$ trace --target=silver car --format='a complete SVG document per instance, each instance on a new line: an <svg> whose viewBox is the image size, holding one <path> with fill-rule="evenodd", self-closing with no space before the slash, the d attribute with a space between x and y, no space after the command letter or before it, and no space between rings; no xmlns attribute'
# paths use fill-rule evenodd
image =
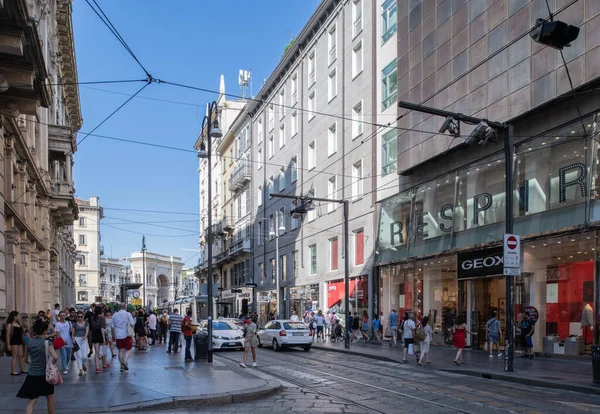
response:
<svg viewBox="0 0 600 414"><path fill-rule="evenodd" d="M260 329L257 335L259 341L258 346L272 346L275 351L279 351L285 347L302 347L306 352L310 351L313 340L312 333L304 322L300 321L282 320L273 320L266 323L264 327Z"/></svg>

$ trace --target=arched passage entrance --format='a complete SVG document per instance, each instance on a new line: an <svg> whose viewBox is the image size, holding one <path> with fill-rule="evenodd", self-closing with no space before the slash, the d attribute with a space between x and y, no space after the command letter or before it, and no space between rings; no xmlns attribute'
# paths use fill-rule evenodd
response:
<svg viewBox="0 0 600 414"><path fill-rule="evenodd" d="M157 277L158 293L158 298L157 303L160 304L169 301L169 292L170 288L168 278L166 275L162 274Z"/></svg>

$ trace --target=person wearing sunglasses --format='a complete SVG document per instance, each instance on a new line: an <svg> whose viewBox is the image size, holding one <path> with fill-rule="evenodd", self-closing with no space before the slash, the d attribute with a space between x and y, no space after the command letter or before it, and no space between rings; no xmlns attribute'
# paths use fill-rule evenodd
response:
<svg viewBox="0 0 600 414"><path fill-rule="evenodd" d="M81 311L77 313L77 322L73 326L73 339L76 345L77 351L75 351L76 359L79 370L79 377L83 376L86 371L87 373L87 365L89 325L88 322L84 319L84 315Z"/></svg>

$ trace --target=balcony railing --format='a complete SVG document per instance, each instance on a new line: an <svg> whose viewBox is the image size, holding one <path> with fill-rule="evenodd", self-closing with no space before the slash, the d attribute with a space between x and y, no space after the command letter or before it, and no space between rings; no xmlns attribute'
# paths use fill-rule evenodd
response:
<svg viewBox="0 0 600 414"><path fill-rule="evenodd" d="M221 234L223 231L223 222L220 220L212 224L212 233L215 234Z"/></svg>
<svg viewBox="0 0 600 414"><path fill-rule="evenodd" d="M232 217L226 217L222 220L223 226L223 231L226 232L230 232L234 230L235 228L235 219Z"/></svg>
<svg viewBox="0 0 600 414"><path fill-rule="evenodd" d="M251 170L250 163L245 159L241 159L234 170L230 180L229 190L234 192L240 189L245 185L251 180Z"/></svg>
<svg viewBox="0 0 600 414"><path fill-rule="evenodd" d="M231 256L249 252L251 251L251 247L250 240L248 239L241 239L230 246L229 251L229 255Z"/></svg>

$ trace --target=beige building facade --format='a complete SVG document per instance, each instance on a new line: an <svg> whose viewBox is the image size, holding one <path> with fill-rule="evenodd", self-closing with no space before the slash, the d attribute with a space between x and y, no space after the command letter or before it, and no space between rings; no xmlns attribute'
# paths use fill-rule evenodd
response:
<svg viewBox="0 0 600 414"><path fill-rule="evenodd" d="M72 24L71 0L60 0L53 2L15 0L0 2L0 136L4 142L0 157L0 319L15 309L27 317L58 302L63 306L73 305L75 301L74 261L76 256L71 227L77 215L72 174L72 155L77 150L76 135L82 124L78 90Z"/></svg>

